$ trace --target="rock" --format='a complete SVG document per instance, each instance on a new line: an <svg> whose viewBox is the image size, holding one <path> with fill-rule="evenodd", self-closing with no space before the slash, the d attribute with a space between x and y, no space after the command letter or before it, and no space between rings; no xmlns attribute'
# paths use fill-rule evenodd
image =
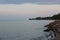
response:
<svg viewBox="0 0 60 40"><path fill-rule="evenodd" d="M60 20L55 20L57 21L52 22L45 26L45 27L49 28L43 31L48 32L51 30L52 30L56 36L55 40L60 40Z"/></svg>

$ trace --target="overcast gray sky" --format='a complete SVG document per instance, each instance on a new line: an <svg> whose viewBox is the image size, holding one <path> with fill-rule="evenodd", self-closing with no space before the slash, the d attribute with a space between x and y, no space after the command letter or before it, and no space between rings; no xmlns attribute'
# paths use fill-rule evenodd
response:
<svg viewBox="0 0 60 40"><path fill-rule="evenodd" d="M46 4L44 3L52 4L50 3L55 4L60 4L60 0L0 0L0 4L16 4L27 3L37 3Z"/></svg>
<svg viewBox="0 0 60 40"><path fill-rule="evenodd" d="M60 0L0 0L0 20L4 20L5 18L5 20L10 19L8 20L12 19L16 20L14 19L21 19L24 18L22 19L31 17L44 16L51 16L55 14L60 13L60 5L56 5L56 4L60 4ZM54 4L53 5L49 5L50 4ZM39 5L42 4L43 4L43 5ZM49 4L47 5L44 4ZM18 5L15 5L16 4Z"/></svg>

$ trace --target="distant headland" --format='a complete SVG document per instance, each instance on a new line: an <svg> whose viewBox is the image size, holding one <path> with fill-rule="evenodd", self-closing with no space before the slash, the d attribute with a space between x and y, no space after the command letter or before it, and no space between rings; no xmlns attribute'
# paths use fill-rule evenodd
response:
<svg viewBox="0 0 60 40"><path fill-rule="evenodd" d="M56 14L58 15L54 15L50 17L39 17L33 18L29 18L29 20L60 20L60 13Z"/></svg>

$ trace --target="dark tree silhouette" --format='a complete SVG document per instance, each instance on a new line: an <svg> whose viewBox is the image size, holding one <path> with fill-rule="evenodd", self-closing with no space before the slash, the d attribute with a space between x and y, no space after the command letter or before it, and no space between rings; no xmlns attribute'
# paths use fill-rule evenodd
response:
<svg viewBox="0 0 60 40"><path fill-rule="evenodd" d="M51 17L39 17L33 18L30 20L60 20L60 13L56 14L58 15L54 15Z"/></svg>

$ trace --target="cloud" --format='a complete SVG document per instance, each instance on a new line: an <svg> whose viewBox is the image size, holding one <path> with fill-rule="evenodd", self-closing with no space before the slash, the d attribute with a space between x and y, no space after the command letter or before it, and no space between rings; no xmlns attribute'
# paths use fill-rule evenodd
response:
<svg viewBox="0 0 60 40"><path fill-rule="evenodd" d="M27 3L37 3L46 4L44 3L48 4L52 4L50 3L55 4L60 4L60 0L0 0L0 4L16 4Z"/></svg>
<svg viewBox="0 0 60 40"><path fill-rule="evenodd" d="M60 13L60 5L43 5L37 4L28 3L24 4L0 4L0 18L2 19L6 19L4 18L9 19L14 19L27 18L40 16L51 16L55 14Z"/></svg>
<svg viewBox="0 0 60 40"><path fill-rule="evenodd" d="M60 5L43 5L33 4L28 3L24 4L17 4L19 5L11 4L2 4L4 5L0 4L0 12L1 16L2 14L6 15L5 14L9 15L13 14L11 15L42 15L51 14L49 15L60 12Z"/></svg>

